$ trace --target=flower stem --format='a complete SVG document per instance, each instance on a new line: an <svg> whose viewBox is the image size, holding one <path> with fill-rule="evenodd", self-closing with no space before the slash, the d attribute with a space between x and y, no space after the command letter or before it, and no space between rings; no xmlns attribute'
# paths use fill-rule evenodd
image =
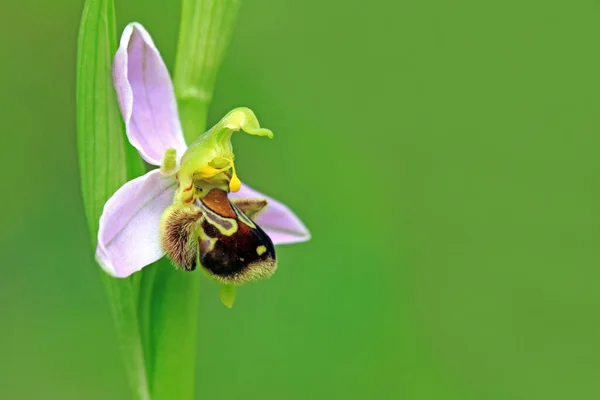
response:
<svg viewBox="0 0 600 400"><path fill-rule="evenodd" d="M180 115L187 143L192 142L206 130L208 108L212 99L217 74L222 62L232 34L241 1L237 0L183 0L177 52L175 66L174 86L177 96Z"/></svg>
<svg viewBox="0 0 600 400"><path fill-rule="evenodd" d="M164 260L151 267L154 275L143 281L140 302L140 319L149 339L149 345L152 355L148 367L152 385L152 400L191 400L194 396L198 306L200 275L176 270ZM208 108L211 102L217 74L230 38L241 0L183 0L174 81L181 121L187 142L191 143L206 130ZM144 298L151 292L151 299Z"/></svg>

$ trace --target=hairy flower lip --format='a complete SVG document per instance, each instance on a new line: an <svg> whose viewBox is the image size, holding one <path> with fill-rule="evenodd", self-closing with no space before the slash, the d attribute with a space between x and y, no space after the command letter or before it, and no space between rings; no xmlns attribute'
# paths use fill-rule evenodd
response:
<svg viewBox="0 0 600 400"><path fill-rule="evenodd" d="M160 167L165 153L170 149L175 150L175 160L168 160L163 169L156 169L123 185L106 203L100 220L96 258L101 267L110 275L121 278L126 277L163 257L164 251L160 242L159 228L162 214L172 203L175 196L177 184L175 174L187 149L181 129L173 87L168 71L148 32L138 23L131 23L125 28L113 63L113 79L121 112L125 123L128 140L148 163ZM260 193L242 184L238 192L230 194L231 199L264 198L268 200L268 208L255 220L269 236L275 245L302 242L310 239L310 234L297 216L283 204ZM242 114L235 114L235 118L226 122L226 128L239 130L243 123L249 123ZM267 130L260 128L257 121L250 121L248 133L268 136Z"/></svg>

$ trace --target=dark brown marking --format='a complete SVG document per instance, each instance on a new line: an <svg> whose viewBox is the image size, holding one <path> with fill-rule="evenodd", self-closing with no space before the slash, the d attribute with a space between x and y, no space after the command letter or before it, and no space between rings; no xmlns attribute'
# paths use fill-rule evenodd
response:
<svg viewBox="0 0 600 400"><path fill-rule="evenodd" d="M218 239L211 251L205 253L201 252L200 259L202 265L215 275L225 278L232 278L259 263L268 264L275 264L276 257L274 247L271 240L260 227L254 229L244 224L239 224L239 229L233 236L227 236L223 235L213 226L205 220L201 223L205 233L209 236ZM265 246L266 250L263 254L258 255L256 248L261 245ZM203 244L201 239L199 239L201 249L208 244Z"/></svg>
<svg viewBox="0 0 600 400"><path fill-rule="evenodd" d="M227 198L227 193L219 189L212 189L209 195L211 196L208 201L204 201L208 196L202 199L202 205L224 217L235 218L238 222L238 229L231 236L223 235L209 218L201 218L201 228L207 236L216 240L213 249L207 252L211 245L211 241L198 238L198 242L200 246L200 261L202 266L218 277L228 280L234 280L252 268L275 269L276 263L275 249L271 240L265 232L258 226L252 227L241 221L232 205ZM266 251L259 255L256 250L260 246L265 246ZM212 209L211 205L216 205L217 209ZM242 211L238 209L237 212L243 215ZM227 205L223 205L223 201L227 201ZM210 212L206 211L205 217ZM222 193L212 193L218 191Z"/></svg>

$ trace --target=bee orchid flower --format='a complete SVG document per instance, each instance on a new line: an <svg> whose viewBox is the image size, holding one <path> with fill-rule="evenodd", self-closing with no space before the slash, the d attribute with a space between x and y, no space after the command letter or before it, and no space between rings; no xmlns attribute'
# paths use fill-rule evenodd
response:
<svg viewBox="0 0 600 400"><path fill-rule="evenodd" d="M167 69L148 32L137 22L125 27L113 65L113 79L128 139L147 163L159 167L125 184L107 201L100 219L96 257L102 268L113 277L126 277L167 255L178 268L191 271L198 267L226 288L270 276L276 268L274 245L301 242L310 239L309 232L297 216L285 205L242 184L236 173L231 138L233 132L239 131L258 136L272 137L271 131L260 127L255 115L248 108L237 108L187 147L183 135L172 83Z"/></svg>

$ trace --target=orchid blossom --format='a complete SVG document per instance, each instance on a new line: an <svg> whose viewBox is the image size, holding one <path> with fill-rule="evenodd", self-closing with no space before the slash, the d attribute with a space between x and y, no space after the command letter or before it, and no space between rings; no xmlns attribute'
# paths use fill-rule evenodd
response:
<svg viewBox="0 0 600 400"><path fill-rule="evenodd" d="M283 204L260 193L241 183L236 173L231 138L233 131L242 131L252 135L272 137L271 131L261 128L254 114L247 108L236 108L188 147L184 140L172 83L167 69L148 32L139 23L131 23L125 28L113 63L113 79L128 139L147 163L159 167L125 184L107 201L100 219L96 257L102 268L113 277L126 277L167 255L177 267L191 271L198 265L212 278L223 285L236 285L270 276L276 267L273 245L307 241L310 237L309 232L297 216Z"/></svg>

